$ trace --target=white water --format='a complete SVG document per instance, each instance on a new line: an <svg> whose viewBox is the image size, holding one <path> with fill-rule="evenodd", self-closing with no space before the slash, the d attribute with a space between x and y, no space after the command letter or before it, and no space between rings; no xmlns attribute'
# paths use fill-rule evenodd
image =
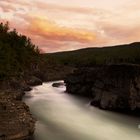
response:
<svg viewBox="0 0 140 140"><path fill-rule="evenodd" d="M50 83L45 83L41 86L34 87L32 91L26 94L24 101L29 105L32 113L38 120L36 126L35 136L35 140L140 140L140 129L137 128L140 123L140 118L124 115L107 111L104 111L89 105L89 101L85 99L80 99L71 95L64 93L66 87L56 88L52 87L52 82L48 82Z"/></svg>

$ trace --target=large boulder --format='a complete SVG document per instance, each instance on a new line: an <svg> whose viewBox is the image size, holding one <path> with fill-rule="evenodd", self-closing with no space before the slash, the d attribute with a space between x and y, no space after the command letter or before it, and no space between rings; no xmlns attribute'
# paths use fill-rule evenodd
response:
<svg viewBox="0 0 140 140"><path fill-rule="evenodd" d="M112 65L100 66L92 68L88 68L80 69L75 72L67 77L65 81L66 85L67 92L73 94L92 97L92 101L91 104L97 106L104 109L123 110L133 110L140 109L140 66L138 65L129 65L123 64L125 65Z"/></svg>

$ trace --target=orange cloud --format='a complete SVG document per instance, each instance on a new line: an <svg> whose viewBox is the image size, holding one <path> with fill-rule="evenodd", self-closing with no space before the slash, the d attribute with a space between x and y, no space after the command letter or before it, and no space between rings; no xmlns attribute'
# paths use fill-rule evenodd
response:
<svg viewBox="0 0 140 140"><path fill-rule="evenodd" d="M30 20L32 21L31 22L30 25L32 25L28 27L28 30L33 34L35 34L43 37L47 39L48 40L52 40L65 41L69 41L85 43L92 42L96 41L96 37L94 33L90 31L79 29L75 29L66 27L62 27L53 22L46 20L38 18L34 18Z"/></svg>
<svg viewBox="0 0 140 140"><path fill-rule="evenodd" d="M99 38L94 32L83 29L80 29L65 27L59 25L54 22L48 20L35 17L18 13L20 14L16 14L16 19L18 16L18 18L22 19L17 22L14 22L14 20L11 20L10 25L12 28L16 28L17 30L17 31L30 37L34 43L40 47L43 50L47 52L51 52L77 49L80 47L81 48L83 48L96 45L97 46L98 44L103 42L103 39ZM25 26L20 26L23 24Z"/></svg>

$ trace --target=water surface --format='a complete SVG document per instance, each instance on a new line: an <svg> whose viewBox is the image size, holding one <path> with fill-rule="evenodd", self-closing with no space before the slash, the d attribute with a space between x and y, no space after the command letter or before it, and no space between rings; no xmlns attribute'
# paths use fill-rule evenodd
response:
<svg viewBox="0 0 140 140"><path fill-rule="evenodd" d="M38 120L36 126L35 136L35 140L140 140L140 129L137 128L140 123L140 118L107 111L104 111L89 105L89 99L81 99L65 93L65 87L58 88L52 87L52 82L42 84L41 86L34 87L32 91L26 94L25 99L24 97L25 102L29 105L32 113Z"/></svg>

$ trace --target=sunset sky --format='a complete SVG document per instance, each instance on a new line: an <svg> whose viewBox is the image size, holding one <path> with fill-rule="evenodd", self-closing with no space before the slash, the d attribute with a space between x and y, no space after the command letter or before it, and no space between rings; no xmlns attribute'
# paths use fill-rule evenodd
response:
<svg viewBox="0 0 140 140"><path fill-rule="evenodd" d="M0 0L0 22L9 21L11 27L17 29L21 33L26 35L30 37L34 43L40 47L44 52L51 52L71 50L76 49L88 47L99 47L103 46L120 44L129 43L136 41L140 41L140 0Z"/></svg>

